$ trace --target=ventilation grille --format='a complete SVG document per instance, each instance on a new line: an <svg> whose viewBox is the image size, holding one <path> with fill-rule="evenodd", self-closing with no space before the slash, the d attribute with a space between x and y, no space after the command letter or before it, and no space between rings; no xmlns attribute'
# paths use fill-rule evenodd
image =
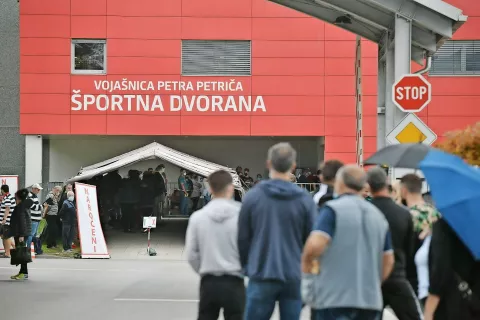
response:
<svg viewBox="0 0 480 320"><path fill-rule="evenodd" d="M431 69L429 73L431 75L480 75L480 41L460 41L452 40L450 41L446 41L433 57Z"/></svg>
<svg viewBox="0 0 480 320"><path fill-rule="evenodd" d="M206 40L182 40L182 75L193 75L204 76L208 75L215 76L242 76L251 75L251 41L232 41Z"/></svg>

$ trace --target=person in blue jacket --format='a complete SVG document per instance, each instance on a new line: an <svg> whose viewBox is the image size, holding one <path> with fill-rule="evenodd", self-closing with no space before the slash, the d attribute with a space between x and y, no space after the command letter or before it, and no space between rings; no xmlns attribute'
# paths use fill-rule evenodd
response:
<svg viewBox="0 0 480 320"><path fill-rule="evenodd" d="M302 306L300 287L301 283L301 256L303 247L311 231L317 207L312 198L305 190L290 182L290 174L296 166L296 152L289 143L280 143L270 148L268 155L267 166L270 172L270 180L262 181L253 187L244 197L239 217L238 240L239 253L242 266L249 280L245 316L245 320L267 320L271 318L277 300L280 306L280 316L282 320L299 319Z"/></svg>

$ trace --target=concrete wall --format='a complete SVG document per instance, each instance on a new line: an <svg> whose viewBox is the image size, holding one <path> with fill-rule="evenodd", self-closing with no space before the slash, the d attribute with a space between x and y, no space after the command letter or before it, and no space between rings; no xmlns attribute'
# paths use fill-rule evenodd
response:
<svg viewBox="0 0 480 320"><path fill-rule="evenodd" d="M19 17L18 2L13 0L0 1L0 174L9 175L20 175L19 185L23 187L24 183L25 158L24 153L25 139L19 133Z"/></svg>
<svg viewBox="0 0 480 320"><path fill-rule="evenodd" d="M49 164L49 177L51 182L59 182L75 175L82 166L87 166L110 158L143 146L154 141L161 143L178 150L203 159L234 168L239 165L250 169L252 177L258 173L265 175L265 161L268 148L279 141L289 141L298 151L298 166L316 169L318 162L323 159L323 150L319 150L318 138L302 137L297 138L267 137L252 138L242 137L109 137L75 137L57 136L50 139ZM135 164L129 168L125 168L119 172L123 175L131 168L139 170L145 170L150 167L154 167L161 163L165 163L169 180L174 181L178 176L179 168L159 160L150 160Z"/></svg>

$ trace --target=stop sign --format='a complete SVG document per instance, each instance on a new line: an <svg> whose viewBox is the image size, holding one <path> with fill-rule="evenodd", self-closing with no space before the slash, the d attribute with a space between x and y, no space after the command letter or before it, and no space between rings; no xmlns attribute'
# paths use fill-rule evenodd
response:
<svg viewBox="0 0 480 320"><path fill-rule="evenodd" d="M393 85L393 102L398 108L404 112L419 112L429 104L431 100L431 85L421 74L408 74L403 77Z"/></svg>

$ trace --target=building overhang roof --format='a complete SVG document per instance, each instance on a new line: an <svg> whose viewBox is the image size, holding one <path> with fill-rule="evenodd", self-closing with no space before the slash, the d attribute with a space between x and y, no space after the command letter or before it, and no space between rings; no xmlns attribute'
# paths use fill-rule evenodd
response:
<svg viewBox="0 0 480 320"><path fill-rule="evenodd" d="M425 56L431 56L442 46L445 40L452 38L454 33L466 22L467 16L463 15L461 10L441 0L318 0L268 0L314 17L339 27L379 44L383 44L388 34L394 34L395 18L398 15L412 21L412 60L422 62ZM349 15L351 23L336 24L337 17Z"/></svg>

